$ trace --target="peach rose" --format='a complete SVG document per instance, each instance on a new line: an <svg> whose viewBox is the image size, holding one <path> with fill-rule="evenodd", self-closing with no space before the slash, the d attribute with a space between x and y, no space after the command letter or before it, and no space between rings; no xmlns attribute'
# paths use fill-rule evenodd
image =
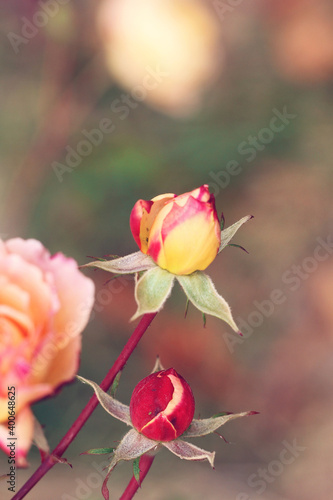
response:
<svg viewBox="0 0 333 500"><path fill-rule="evenodd" d="M32 403L46 396L52 395L60 385L69 381L75 376L78 368L81 345L81 333L87 324L94 301L94 283L78 270L76 262L60 253L51 256L39 241L31 239L27 240L16 238L4 242L0 240L0 447L8 454L9 421L8 417L15 414L15 422L11 416L11 428L16 438L16 465L27 466L26 455L33 439L34 417L30 407Z"/></svg>

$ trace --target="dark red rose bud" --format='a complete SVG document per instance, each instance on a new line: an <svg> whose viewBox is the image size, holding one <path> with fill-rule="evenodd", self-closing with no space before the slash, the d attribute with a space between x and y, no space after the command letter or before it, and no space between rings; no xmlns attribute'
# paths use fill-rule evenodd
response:
<svg viewBox="0 0 333 500"><path fill-rule="evenodd" d="M135 388L132 395L130 403L130 415L133 426L142 434L151 439L158 441L170 441L179 437L189 426L194 416L195 404L191 388L188 384L172 367L168 369L154 373L143 379Z"/></svg>

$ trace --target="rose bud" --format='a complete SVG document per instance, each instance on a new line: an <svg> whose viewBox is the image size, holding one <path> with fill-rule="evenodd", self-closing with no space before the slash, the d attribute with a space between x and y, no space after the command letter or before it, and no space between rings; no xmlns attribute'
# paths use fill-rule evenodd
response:
<svg viewBox="0 0 333 500"><path fill-rule="evenodd" d="M158 441L170 441L179 437L190 425L194 416L195 404L191 388L188 384L173 368L153 373L138 383L133 392L130 403L130 415L133 426L142 434L151 439Z"/></svg>
<svg viewBox="0 0 333 500"><path fill-rule="evenodd" d="M149 201L139 199L131 211L130 224L132 233L142 253L149 255L159 267L177 275L187 275L199 270L205 270L215 258L219 250L221 239L220 223L216 212L214 195L209 193L208 185L204 185L199 188L179 196L172 194L160 195Z"/></svg>
<svg viewBox="0 0 333 500"><path fill-rule="evenodd" d="M164 447L179 458L187 460L206 460L214 467L215 452L207 451L179 438L179 436L187 438L201 437L214 432L220 427L229 421L237 418L252 415L258 412L249 411L236 414L223 412L206 419L193 419L195 404L191 389L187 383L172 367L167 370L155 371L135 387L129 407L102 390L98 384L79 376L78 379L92 387L101 405L113 417L132 427L121 440L116 449L108 447L88 450L83 454L109 454L113 452L102 487L103 498L109 500L109 494L107 483L111 473L117 464L121 461L138 459L143 456L153 456L160 448ZM161 366L158 360L153 370L160 370Z"/></svg>

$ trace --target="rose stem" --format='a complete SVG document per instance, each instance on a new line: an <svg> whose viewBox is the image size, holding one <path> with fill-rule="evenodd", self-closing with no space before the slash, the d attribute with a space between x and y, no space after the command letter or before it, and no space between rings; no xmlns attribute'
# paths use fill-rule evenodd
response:
<svg viewBox="0 0 333 500"><path fill-rule="evenodd" d="M90 399L87 404L78 417L56 447L52 452L49 457L45 459L34 473L21 488L12 498L12 500L21 500L57 462L57 457L61 457L98 405L97 397L94 394ZM105 391L109 390L118 372L122 370L135 348L157 313L147 313L142 318L129 339L115 362L99 386Z"/></svg>
<svg viewBox="0 0 333 500"><path fill-rule="evenodd" d="M133 476L125 490L119 500L131 500L137 491L139 487L141 487L142 482L146 476L154 460L155 455L145 454L141 456L139 464L140 472L139 476L140 478L140 485L137 481L134 476Z"/></svg>

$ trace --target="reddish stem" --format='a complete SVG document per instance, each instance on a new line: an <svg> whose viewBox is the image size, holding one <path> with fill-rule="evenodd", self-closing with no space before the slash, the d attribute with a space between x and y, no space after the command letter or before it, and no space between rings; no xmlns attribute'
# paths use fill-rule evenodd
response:
<svg viewBox="0 0 333 500"><path fill-rule="evenodd" d="M142 482L146 476L154 460L155 455L145 454L141 456L139 463L140 472L139 477L140 479L139 484L134 476L133 476L125 490L119 500L131 500L137 491L139 487L141 487Z"/></svg>
<svg viewBox="0 0 333 500"><path fill-rule="evenodd" d="M71 427L50 455L39 467L34 473L14 496L11 500L21 500L58 461L57 458L60 458L79 432L98 405L97 397L94 394L90 399L87 404ZM118 372L122 370L138 343L157 313L149 313L144 315L137 326L117 359L99 386L105 391L109 390Z"/></svg>

